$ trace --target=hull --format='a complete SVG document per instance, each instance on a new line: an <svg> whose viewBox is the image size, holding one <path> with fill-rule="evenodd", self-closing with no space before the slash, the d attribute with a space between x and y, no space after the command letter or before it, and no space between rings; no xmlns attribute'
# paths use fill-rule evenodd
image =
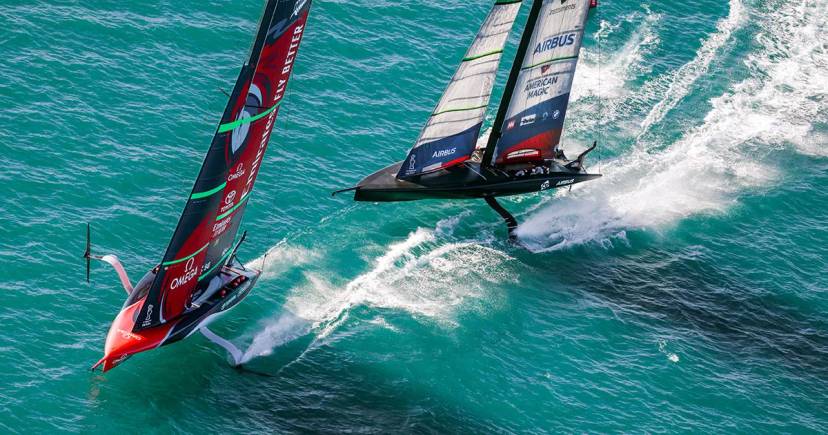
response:
<svg viewBox="0 0 828 435"><path fill-rule="evenodd" d="M412 180L398 180L396 176L403 162L399 162L375 173L367 177L358 184L354 191L356 201L385 202L413 201L427 199L463 199L490 198L517 195L542 191L569 186L602 177L598 174L590 174L580 170L571 170L558 165L549 173L543 174L520 176L470 163L433 173L424 175Z"/></svg>
<svg viewBox="0 0 828 435"><path fill-rule="evenodd" d="M226 267L222 271L222 285L210 298L178 318L156 327L133 332L141 309L146 299L144 298L125 307L114 320L107 337L104 356L92 369L100 367L106 372L121 364L133 355L177 342L197 331L210 318L236 306L251 292L262 272Z"/></svg>

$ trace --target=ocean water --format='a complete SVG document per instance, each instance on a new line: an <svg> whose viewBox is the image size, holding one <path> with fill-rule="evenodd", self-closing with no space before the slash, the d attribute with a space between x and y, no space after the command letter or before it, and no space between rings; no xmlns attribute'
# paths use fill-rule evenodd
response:
<svg viewBox="0 0 828 435"><path fill-rule="evenodd" d="M316 0L292 83L243 226L251 232L241 255L266 274L246 301L212 325L244 350L248 366L270 377L230 369L225 353L199 336L134 358L105 376L87 370L101 355L106 330L125 298L112 271L95 264L92 285L85 284L82 258L85 222L92 222L95 250L120 256L134 280L160 260L222 110L256 26L261 2L184 0L151 2L0 0L0 34L0 295L0 432L167 433L286 432L445 433L668 432L821 433L828 431L828 7L826 0L604 1L590 21L564 141L570 155L597 139L601 147L589 161L604 178L564 191L513 198L503 202L518 215L523 249L507 244L502 222L481 200L360 205L329 193L405 156L492 1L484 0L404 1Z"/></svg>

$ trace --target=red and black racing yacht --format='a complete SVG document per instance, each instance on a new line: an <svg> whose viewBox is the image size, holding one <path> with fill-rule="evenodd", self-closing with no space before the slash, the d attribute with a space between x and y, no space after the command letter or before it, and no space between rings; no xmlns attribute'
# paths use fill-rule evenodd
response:
<svg viewBox="0 0 828 435"><path fill-rule="evenodd" d="M96 256L91 253L89 227L87 227L87 281L91 259L104 261L115 268L128 295L127 300L112 325L106 340L104 356L93 368L100 368L106 373L133 355L178 341L198 331L230 352L237 365L241 362L241 353L233 345L209 331L205 326L208 319L235 306L250 293L262 271L246 268L235 256L245 236L237 237L244 212L250 198L289 81L304 32L312 0L267 0L249 59L243 66L174 234L161 262L133 287L124 268L114 255Z"/></svg>

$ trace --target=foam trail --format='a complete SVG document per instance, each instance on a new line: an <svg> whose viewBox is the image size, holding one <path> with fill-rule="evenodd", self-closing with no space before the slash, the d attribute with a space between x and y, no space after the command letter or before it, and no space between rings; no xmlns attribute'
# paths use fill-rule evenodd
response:
<svg viewBox="0 0 828 435"><path fill-rule="evenodd" d="M641 63L645 55L660 42L657 33L652 29L663 16L649 12L644 15L640 13L634 13L626 17L625 21L641 23L621 49L611 54L610 59L602 59L603 53L586 49L582 49L581 57L576 72L575 84L572 90L570 102L575 102L584 98L593 96L605 99L614 100L626 95L625 84L630 75L642 68ZM613 24L606 21L602 21L594 38L606 40L613 30Z"/></svg>
<svg viewBox="0 0 828 435"><path fill-rule="evenodd" d="M659 229L671 225L685 217L705 213L718 213L726 210L735 202L739 192L768 184L779 175L776 165L767 163L762 157L774 149L793 144L798 151L813 154L813 122L827 122L822 106L828 85L824 79L826 67L826 48L817 36L826 30L825 1L785 2L767 14L759 24L763 30L756 38L757 50L748 60L750 77L734 85L729 92L711 100L712 107L701 126L692 129L666 150L651 153L640 147L605 166L605 179L578 188L572 195L558 194L559 199L535 212L517 231L518 236L535 251L549 251L591 242L608 243L625 239L627 230L641 228Z"/></svg>
<svg viewBox="0 0 828 435"><path fill-rule="evenodd" d="M384 254L377 258L369 271L340 286L333 283L334 277L317 273L306 273L307 283L293 291L286 302L285 313L276 318L255 336L243 359L247 361L255 357L268 355L278 346L312 332L317 335L317 339L326 337L347 319L351 310L357 306L404 311L419 319L426 319L444 327L455 326L453 315L462 310L484 310L497 301L497 297L491 294L487 284L512 279L508 274L497 270L498 265L511 259L507 255L486 245L486 241L440 243L459 223L465 215L441 220L434 230L421 228L410 234L405 240L390 245Z"/></svg>
<svg viewBox="0 0 828 435"><path fill-rule="evenodd" d="M655 29L662 18L661 14L652 13L645 6L645 12L636 12L629 15L620 22L614 24L603 20L595 37L603 45L607 45L609 37L623 22L635 24L636 29L621 47L607 56L604 49L583 49L577 70L571 97L570 113L567 117L566 132L562 144L568 154L578 155L590 142L583 143L581 135L586 134L593 138L600 125L626 126L630 123L619 123L618 119L637 112L641 102L636 90L627 89L626 83L641 73L646 73L650 67L644 60L648 54L660 44L658 33ZM574 137L575 141L570 141L567 137Z"/></svg>
<svg viewBox="0 0 828 435"><path fill-rule="evenodd" d="M693 84L707 73L711 63L719 52L730 39L735 30L739 28L744 19L744 7L740 0L730 0L729 16L718 23L716 32L705 40L692 61L684 65L666 79L669 84L665 93L666 97L654 106L641 125L642 134L648 131L654 125L659 122L681 101L687 96Z"/></svg>

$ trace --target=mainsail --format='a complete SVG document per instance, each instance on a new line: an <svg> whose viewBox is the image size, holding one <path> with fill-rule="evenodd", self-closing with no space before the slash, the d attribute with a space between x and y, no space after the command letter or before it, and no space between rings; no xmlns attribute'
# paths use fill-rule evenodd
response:
<svg viewBox="0 0 828 435"><path fill-rule="evenodd" d="M397 175L398 178L406 178L448 167L464 162L473 154L489 101L504 48L520 8L521 0L497 0L428 121Z"/></svg>
<svg viewBox="0 0 828 435"><path fill-rule="evenodd" d="M530 15L519 56L508 85L512 85L503 101L493 129L483 163L489 165L493 162L498 165L554 158L561 139L570 93L590 7L594 5L594 0L536 0Z"/></svg>
<svg viewBox="0 0 828 435"><path fill-rule="evenodd" d="M293 67L305 27L312 0L269 0L266 4L249 60L243 66L191 194L135 325L135 331L156 326L173 319L187 311L200 295L218 288L218 275L232 253L241 220L255 182Z"/></svg>

